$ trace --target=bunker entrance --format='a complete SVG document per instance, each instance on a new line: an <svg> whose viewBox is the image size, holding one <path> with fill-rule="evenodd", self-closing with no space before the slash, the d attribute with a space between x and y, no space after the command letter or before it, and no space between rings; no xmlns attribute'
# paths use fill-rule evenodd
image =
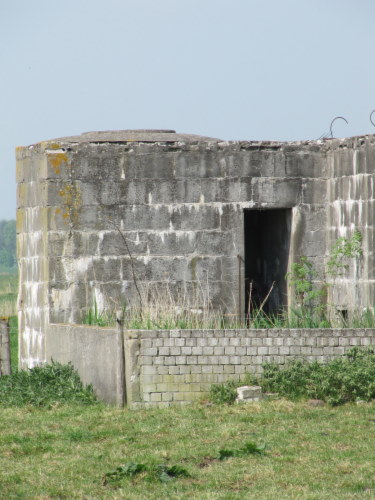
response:
<svg viewBox="0 0 375 500"><path fill-rule="evenodd" d="M259 308L269 294L268 298L262 308L266 314L278 314L287 304L287 285L285 277L287 271L290 241L291 209L272 209L262 210L244 209L245 273L245 312L247 317L255 309Z"/></svg>

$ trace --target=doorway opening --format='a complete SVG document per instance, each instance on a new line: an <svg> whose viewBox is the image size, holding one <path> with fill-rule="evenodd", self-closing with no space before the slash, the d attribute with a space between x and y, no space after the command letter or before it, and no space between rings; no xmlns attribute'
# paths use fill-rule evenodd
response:
<svg viewBox="0 0 375 500"><path fill-rule="evenodd" d="M290 242L291 216L291 209L266 209L262 210L244 209L244 218L245 292L245 313L248 318L252 311L258 309L263 305L262 309L267 315L280 313L287 305L287 283L285 277L287 271Z"/></svg>

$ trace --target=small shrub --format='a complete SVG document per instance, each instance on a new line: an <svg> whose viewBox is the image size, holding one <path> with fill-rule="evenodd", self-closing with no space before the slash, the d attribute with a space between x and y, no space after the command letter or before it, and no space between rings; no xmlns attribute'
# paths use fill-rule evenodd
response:
<svg viewBox="0 0 375 500"><path fill-rule="evenodd" d="M41 407L50 407L57 403L66 403L93 404L98 403L91 386L84 387L77 373L71 364L63 365L54 361L50 364L42 366L37 366L29 370L16 372L11 375L0 377L0 406L19 406L31 405Z"/></svg>
<svg viewBox="0 0 375 500"><path fill-rule="evenodd" d="M162 482L168 482L176 478L185 477L191 477L187 470L183 467L176 465L171 466L163 464L159 464L154 467L151 471L156 479Z"/></svg>
<svg viewBox="0 0 375 500"><path fill-rule="evenodd" d="M238 382L231 380L220 384L213 384L210 389L210 397L211 401L217 404L233 404L237 396L236 388L242 385Z"/></svg>

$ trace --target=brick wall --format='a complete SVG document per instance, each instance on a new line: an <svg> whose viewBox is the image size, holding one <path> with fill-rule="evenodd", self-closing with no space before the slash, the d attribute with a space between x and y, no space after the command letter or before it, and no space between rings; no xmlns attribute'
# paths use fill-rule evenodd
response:
<svg viewBox="0 0 375 500"><path fill-rule="evenodd" d="M229 380L240 380L248 373L260 373L264 362L275 362L282 365L289 360L298 357L311 361L326 362L336 356L342 355L353 346L375 346L375 329L315 329L311 330L301 329L269 330L182 330L160 331L125 331L126 379L128 404L133 407L166 406L205 399L211 385Z"/></svg>

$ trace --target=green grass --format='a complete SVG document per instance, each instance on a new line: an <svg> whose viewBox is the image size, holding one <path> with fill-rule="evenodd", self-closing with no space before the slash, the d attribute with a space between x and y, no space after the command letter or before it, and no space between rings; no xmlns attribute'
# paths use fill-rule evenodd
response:
<svg viewBox="0 0 375 500"><path fill-rule="evenodd" d="M66 405L43 409L28 406L23 408L1 408L0 413L0 498L71 499L149 499L162 498L185 499L294 499L303 500L375 498L374 454L375 404L312 408L306 403L296 403L280 400L245 405L227 406L200 406L132 411L99 406L76 406ZM173 470L176 476L164 482L150 472ZM123 472L113 481L111 476L119 467Z"/></svg>

